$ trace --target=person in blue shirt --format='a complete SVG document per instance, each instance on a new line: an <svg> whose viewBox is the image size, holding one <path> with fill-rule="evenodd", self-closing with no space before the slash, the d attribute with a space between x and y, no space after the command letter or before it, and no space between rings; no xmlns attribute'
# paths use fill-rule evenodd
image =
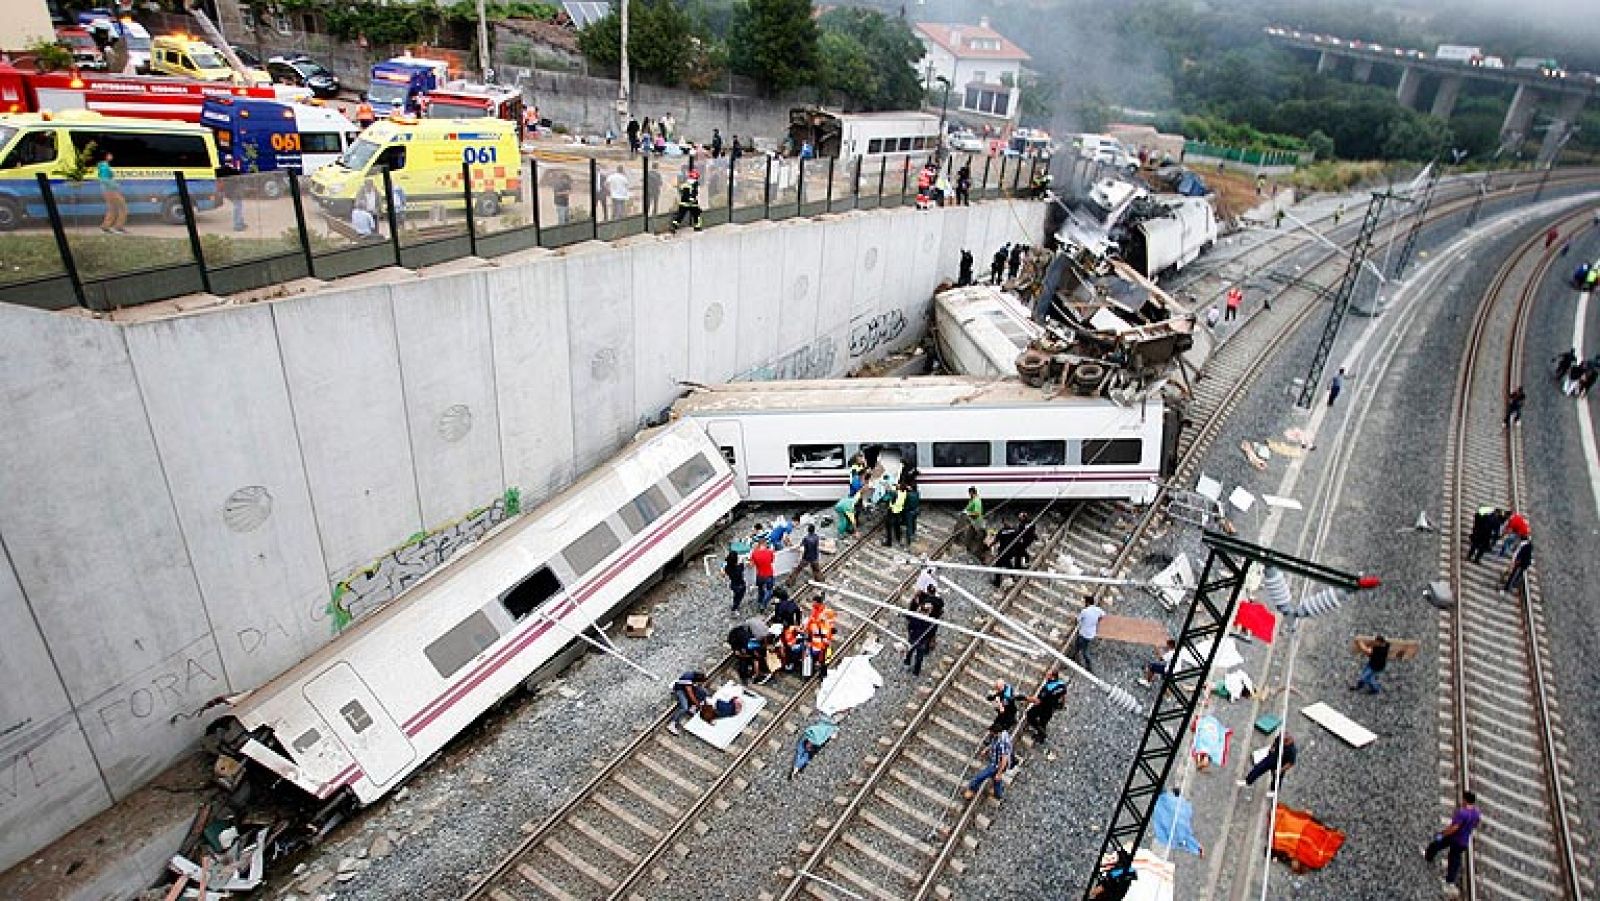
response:
<svg viewBox="0 0 1600 901"><path fill-rule="evenodd" d="M113 155L110 151L104 151L96 167L96 178L102 193L105 211L100 227L102 231L107 233L126 234L125 226L129 212L125 197L112 165Z"/></svg>

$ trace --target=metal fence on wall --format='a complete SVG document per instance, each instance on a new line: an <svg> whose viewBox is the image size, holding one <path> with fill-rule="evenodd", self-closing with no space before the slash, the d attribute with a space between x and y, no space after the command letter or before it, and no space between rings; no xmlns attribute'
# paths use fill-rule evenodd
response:
<svg viewBox="0 0 1600 901"><path fill-rule="evenodd" d="M331 279L392 266L415 268L471 256L496 257L524 250L669 231L678 208L678 187L691 162L686 157L643 156L624 159L522 160L520 177L499 182L494 193L464 163L457 194L409 196L399 175L377 171L349 197L316 197L307 180L286 172L250 173L220 180L142 179L125 187L126 220L107 214L107 199L95 181L37 178L36 194L17 205L18 228L0 240L0 301L56 310L76 306L101 312L201 292L224 295L272 287L301 278ZM916 204L921 157L901 155L853 159L780 159L750 155L699 160L701 227ZM970 201L1026 194L1043 167L1037 160L957 154L944 162L952 185L962 165L970 169Z"/></svg>

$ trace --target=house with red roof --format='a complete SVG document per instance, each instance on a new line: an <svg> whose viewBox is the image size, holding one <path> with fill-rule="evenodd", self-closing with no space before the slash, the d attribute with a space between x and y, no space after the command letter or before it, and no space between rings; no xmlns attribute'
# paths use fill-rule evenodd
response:
<svg viewBox="0 0 1600 901"><path fill-rule="evenodd" d="M1021 70L1030 55L991 27L987 17L982 17L977 24L916 23L912 28L925 47L925 54L919 66L928 87L934 89L941 75L951 83L950 110L992 120L1002 128L1019 117Z"/></svg>

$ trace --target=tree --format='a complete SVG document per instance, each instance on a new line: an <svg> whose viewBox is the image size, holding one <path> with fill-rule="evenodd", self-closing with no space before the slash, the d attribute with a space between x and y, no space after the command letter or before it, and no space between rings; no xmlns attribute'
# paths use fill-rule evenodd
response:
<svg viewBox="0 0 1600 901"><path fill-rule="evenodd" d="M673 0L630 0L630 27L629 44L630 64L641 74L650 76L667 85L675 85L681 82L699 57L701 44L692 31L689 18ZM583 28L579 35L579 49L592 61L600 65L613 66L620 64L620 21L615 12Z"/></svg>
<svg viewBox="0 0 1600 901"><path fill-rule="evenodd" d="M923 91L915 66L924 53L923 47L903 20L860 8L836 8L819 17L818 63L813 82L821 89L847 94L861 110L913 109L920 103Z"/></svg>
<svg viewBox="0 0 1600 901"><path fill-rule="evenodd" d="M731 44L733 71L754 79L769 91L785 91L805 83L811 76L817 61L818 29L813 19L810 0L746 0L735 11Z"/></svg>
<svg viewBox="0 0 1600 901"><path fill-rule="evenodd" d="M1333 158L1335 154L1335 143L1332 138L1319 129L1315 129L1306 136L1306 142L1309 148L1318 160L1328 160Z"/></svg>

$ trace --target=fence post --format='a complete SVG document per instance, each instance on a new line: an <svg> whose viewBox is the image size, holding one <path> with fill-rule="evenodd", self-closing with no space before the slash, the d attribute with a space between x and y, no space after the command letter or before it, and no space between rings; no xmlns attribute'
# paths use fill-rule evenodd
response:
<svg viewBox="0 0 1600 901"><path fill-rule="evenodd" d="M801 215L804 201L805 175L805 167L806 159L802 155L799 159L797 190L797 200L795 214L797 216Z"/></svg>
<svg viewBox="0 0 1600 901"><path fill-rule="evenodd" d="M993 156L986 156L981 185L980 192L986 192L989 188L989 176L991 165L993 160Z"/></svg>
<svg viewBox="0 0 1600 901"><path fill-rule="evenodd" d="M202 247L186 178L181 172L175 172L174 177L179 196L185 215L185 224L193 257L198 267L201 280L202 289L207 293L213 293L211 282L204 258Z"/></svg>
<svg viewBox="0 0 1600 901"><path fill-rule="evenodd" d="M1004 190L1005 186L1004 179L1006 167L1006 157L1002 154L1000 158L1000 165L996 182L996 197L1004 196Z"/></svg>
<svg viewBox="0 0 1600 901"><path fill-rule="evenodd" d="M825 195L825 212L832 213L833 183L836 157L829 157L827 175L827 187Z"/></svg>
<svg viewBox="0 0 1600 901"><path fill-rule="evenodd" d="M475 214L471 186L471 177L470 164L463 159L462 165L463 193L465 201L466 221L468 232L470 255L476 257L478 254L477 250Z"/></svg>
<svg viewBox="0 0 1600 901"><path fill-rule="evenodd" d="M288 173L289 189L298 231L298 235L307 270L308 277L316 279L314 260L310 239L308 225L305 219L302 197L300 193L298 173L291 169Z"/></svg>
<svg viewBox="0 0 1600 901"><path fill-rule="evenodd" d="M71 286L78 305L87 309L88 305L82 283L65 233L63 224L48 176L41 172L36 177L46 209L63 268Z"/></svg>
<svg viewBox="0 0 1600 901"><path fill-rule="evenodd" d="M535 233L535 246L542 246L541 202L539 190L537 159L530 159L530 179L532 222Z"/></svg>
<svg viewBox="0 0 1600 901"><path fill-rule="evenodd" d="M883 205L883 200L887 160L887 155L880 158L880 173L878 181L877 198L876 208L881 208Z"/></svg>
<svg viewBox="0 0 1600 901"><path fill-rule="evenodd" d="M763 219L771 220L772 167L772 155L766 155L764 190Z"/></svg>
<svg viewBox="0 0 1600 901"><path fill-rule="evenodd" d="M391 171L387 166L382 170L385 193L384 200L386 212L386 219L389 226L394 259L394 264L398 267L403 267L400 241L398 212L395 208Z"/></svg>
<svg viewBox="0 0 1600 901"><path fill-rule="evenodd" d="M589 161L589 172L591 227L591 238L598 240L598 212L597 191L598 174L597 159L592 157Z"/></svg>
<svg viewBox="0 0 1600 901"><path fill-rule="evenodd" d="M1011 195L1016 198L1018 191L1018 186L1022 169L1021 159L1019 158L1018 164L1015 168L1013 174L1013 179Z"/></svg>
<svg viewBox="0 0 1600 901"><path fill-rule="evenodd" d="M736 160L729 156L728 161L727 219L727 224L734 224L735 189Z"/></svg>
<svg viewBox="0 0 1600 901"><path fill-rule="evenodd" d="M910 168L911 159L909 155L903 160L902 172L902 176L899 193L897 200L897 205L903 205L905 197Z"/></svg>
<svg viewBox="0 0 1600 901"><path fill-rule="evenodd" d="M642 154L642 186L641 190L643 215L643 229L646 234L651 233L651 208L654 197L650 184L650 158L648 154Z"/></svg>

